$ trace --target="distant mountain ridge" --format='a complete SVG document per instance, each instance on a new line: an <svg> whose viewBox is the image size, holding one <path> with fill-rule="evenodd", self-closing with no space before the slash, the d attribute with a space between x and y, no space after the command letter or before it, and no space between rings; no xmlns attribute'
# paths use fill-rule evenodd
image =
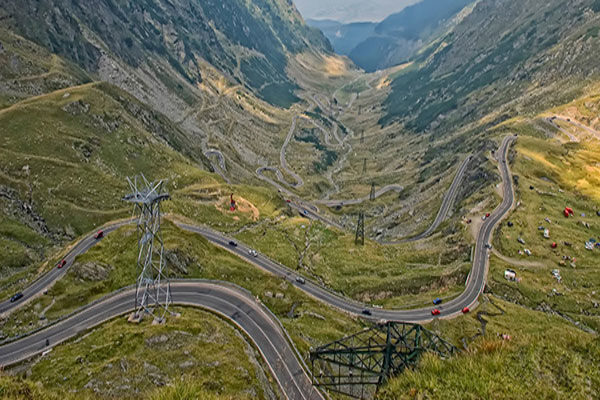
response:
<svg viewBox="0 0 600 400"><path fill-rule="evenodd" d="M474 0L424 0L388 17L379 23L361 23L343 24L329 20L307 20L308 24L321 30L330 41L337 53L349 56L359 66L369 72L385 68L405 62L419 50L445 22L450 20Z"/></svg>

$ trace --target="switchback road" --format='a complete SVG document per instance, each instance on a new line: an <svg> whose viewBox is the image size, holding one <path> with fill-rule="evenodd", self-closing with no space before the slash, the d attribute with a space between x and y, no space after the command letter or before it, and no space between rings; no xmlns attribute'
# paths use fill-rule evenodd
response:
<svg viewBox="0 0 600 400"><path fill-rule="evenodd" d="M472 156L468 156L462 163L442 201L440 208L436 217L430 226L425 231L418 235L413 237L395 241L380 242L381 244L390 245L421 240L431 235L447 217L454 203L463 179L463 177L468 165L472 159Z"/></svg>
<svg viewBox="0 0 600 400"><path fill-rule="evenodd" d="M306 371L302 369L284 332L275 319L251 297L225 283L190 281L173 283L173 298L175 303L198 306L211 310L227 318L245 331L261 352L285 394L291 399L323 398L310 384ZM284 279L318 300L351 314L362 316L372 320L380 319L421 323L432 320L431 307L409 310L387 310L368 307L351 299L345 298L324 287L309 281L297 282L295 272L261 255L255 257L248 253L248 247L241 244L237 246L229 246L230 238L208 228L176 222L181 228L200 234L213 243L227 249L238 256L263 269ZM122 291L89 306L61 321L33 334L0 347L0 365L9 365L44 351L46 338L53 346L105 321L130 311L132 292ZM517 137L509 136L504 139L497 154L503 185L503 201L483 224L477 236L472 270L469 274L464 292L456 298L438 307L441 312L440 318L450 318L460 314L463 307L473 307L485 286L487 276L489 251L487 245L495 227L514 205L514 195L511 176L507 164L508 147ZM75 246L67 256L68 265L57 271L56 267L23 292L33 296L49 286L64 274L76 256L85 252L95 244L93 237L87 237ZM23 304L3 302L5 313ZM120 222L105 229L106 234L125 224ZM368 309L369 315L363 313Z"/></svg>

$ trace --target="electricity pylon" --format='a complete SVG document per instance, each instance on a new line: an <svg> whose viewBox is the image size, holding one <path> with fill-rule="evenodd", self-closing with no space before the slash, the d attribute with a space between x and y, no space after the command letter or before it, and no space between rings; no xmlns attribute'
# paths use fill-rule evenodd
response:
<svg viewBox="0 0 600 400"><path fill-rule="evenodd" d="M361 211L359 213L357 227L356 231L355 244L358 245L364 245L365 240L364 225L364 213L365 212Z"/></svg>
<svg viewBox="0 0 600 400"><path fill-rule="evenodd" d="M378 388L392 377L396 376L406 370L415 368L423 354L431 353L445 360L459 353L458 349L453 345L434 333L417 324L394 322L385 322L325 345L310 350L310 360L314 385L358 399L372 399Z"/></svg>
<svg viewBox="0 0 600 400"><path fill-rule="evenodd" d="M136 283L134 320L140 320L145 313L152 315L158 322L163 322L172 301L166 261L164 255L164 245L161 232L161 212L160 208L161 202L170 198L164 187L166 181L150 182L142 175L127 179L131 192L122 199L133 204L137 220L138 255L137 262L138 277Z"/></svg>

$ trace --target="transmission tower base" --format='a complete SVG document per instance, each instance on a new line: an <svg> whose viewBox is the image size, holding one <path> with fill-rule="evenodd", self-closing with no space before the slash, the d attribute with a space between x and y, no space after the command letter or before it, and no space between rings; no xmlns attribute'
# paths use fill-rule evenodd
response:
<svg viewBox="0 0 600 400"><path fill-rule="evenodd" d="M143 317L144 316L140 313L132 312L129 316L127 320L129 323L138 324L142 321Z"/></svg>

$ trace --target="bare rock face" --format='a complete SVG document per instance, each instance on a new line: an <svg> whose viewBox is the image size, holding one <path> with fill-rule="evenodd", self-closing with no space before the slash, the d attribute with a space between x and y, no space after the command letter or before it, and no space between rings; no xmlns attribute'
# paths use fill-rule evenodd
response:
<svg viewBox="0 0 600 400"><path fill-rule="evenodd" d="M114 267L108 264L101 263L95 262L88 262L86 263L75 263L72 268L73 272L74 272L76 277L82 280L87 281L102 281L108 279L110 273Z"/></svg>
<svg viewBox="0 0 600 400"><path fill-rule="evenodd" d="M62 110L74 116L88 113L90 109L90 104L86 103L81 100L80 100L69 103L62 108Z"/></svg>
<svg viewBox="0 0 600 400"><path fill-rule="evenodd" d="M166 260L169 268L178 275L188 275L188 269L190 265L196 264L196 259L183 251L179 249L173 250L166 250L165 253Z"/></svg>

